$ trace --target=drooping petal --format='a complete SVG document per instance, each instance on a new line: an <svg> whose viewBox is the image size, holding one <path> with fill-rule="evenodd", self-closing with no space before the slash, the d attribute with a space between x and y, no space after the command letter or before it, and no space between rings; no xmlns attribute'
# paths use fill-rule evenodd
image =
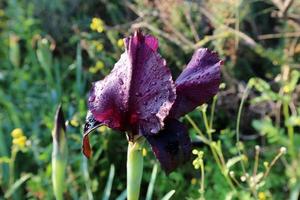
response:
<svg viewBox="0 0 300 200"><path fill-rule="evenodd" d="M189 160L191 152L191 142L186 128L182 123L175 119L166 119L164 129L159 132L158 134L154 135L150 135L146 136L146 138L150 144L154 153L156 157L167 174L171 172L179 166L179 165L184 163Z"/></svg>
<svg viewBox="0 0 300 200"><path fill-rule="evenodd" d="M222 65L222 61L218 57L217 53L211 51L207 49L202 49L197 50L194 54L191 60L183 71L177 79L175 83L176 87L176 100L170 112L170 116L177 118L186 114L194 109L198 106L206 102L217 93L219 86L221 77L220 66Z"/></svg>
<svg viewBox="0 0 300 200"><path fill-rule="evenodd" d="M158 40L152 36L143 36L141 32L136 32L134 36L126 39L126 47L133 66L129 105L130 119L130 123L133 124L134 132L139 132L145 134L155 134L163 127L165 118L168 114L175 100L175 88L170 71L166 65L165 61L156 51L158 47Z"/></svg>
<svg viewBox="0 0 300 200"><path fill-rule="evenodd" d="M94 130L102 125L101 123L96 120L95 119L90 111L88 111L86 118L86 122L85 122L83 138L82 149L84 155L89 158L91 156L92 152L89 141L89 133L90 133Z"/></svg>

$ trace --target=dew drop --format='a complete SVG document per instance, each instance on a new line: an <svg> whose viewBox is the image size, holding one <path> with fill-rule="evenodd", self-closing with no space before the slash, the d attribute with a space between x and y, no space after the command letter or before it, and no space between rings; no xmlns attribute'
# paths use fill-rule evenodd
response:
<svg viewBox="0 0 300 200"><path fill-rule="evenodd" d="M151 82L152 87L153 86L156 85L156 82L152 81L154 82Z"/></svg>
<svg viewBox="0 0 300 200"><path fill-rule="evenodd" d="M139 92L136 92L135 95L138 97L143 95Z"/></svg>
<svg viewBox="0 0 300 200"><path fill-rule="evenodd" d="M89 97L89 102L94 102L96 97L94 95L92 96Z"/></svg>
<svg viewBox="0 0 300 200"><path fill-rule="evenodd" d="M156 129L151 129L150 132L154 134L155 133L157 132Z"/></svg>
<svg viewBox="0 0 300 200"><path fill-rule="evenodd" d="M124 83L122 79L120 77L119 80L118 80L120 85L123 85Z"/></svg>

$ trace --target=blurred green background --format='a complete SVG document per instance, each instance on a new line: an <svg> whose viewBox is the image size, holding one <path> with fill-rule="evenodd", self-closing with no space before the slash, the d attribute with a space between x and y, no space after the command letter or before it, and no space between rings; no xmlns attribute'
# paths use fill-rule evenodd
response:
<svg viewBox="0 0 300 200"><path fill-rule="evenodd" d="M144 148L145 164L141 192L141 199L162 199L169 191L173 194L171 199L257 199L261 200L274 199L298 200L300 190L300 83L300 0L163 0L110 1L106 0L0 0L0 199L54 199L51 178L52 130L54 126L54 117L57 106L61 101L66 120L67 130L68 155L64 199L125 199L126 179L126 159L127 143L125 135L102 127L90 136L94 154L90 160L86 160L81 151L82 128L87 110L87 95L92 82L101 79L108 74L124 49L122 38L129 36L137 29L156 36L160 43L160 52L176 78L197 48L206 47L216 51L225 62L222 71L222 87L217 96L207 104L197 109L182 120L188 128L193 141L194 154L191 161L168 176L162 171L148 146ZM213 136L208 142L203 142L203 136Z"/></svg>

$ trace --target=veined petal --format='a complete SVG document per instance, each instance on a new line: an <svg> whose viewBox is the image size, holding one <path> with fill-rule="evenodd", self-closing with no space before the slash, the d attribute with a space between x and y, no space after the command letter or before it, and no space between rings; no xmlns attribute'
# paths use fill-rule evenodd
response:
<svg viewBox="0 0 300 200"><path fill-rule="evenodd" d="M217 53L211 51L207 49L202 49L197 50L194 54L191 60L183 71L177 79L175 83L176 87L176 100L170 112L170 116L176 118L182 116L196 108L198 106L206 102L217 93L219 86L221 77L220 66L222 65L222 61L218 58Z"/></svg>
<svg viewBox="0 0 300 200"><path fill-rule="evenodd" d="M166 65L165 60L157 53L158 43L156 38L150 35L144 36L141 32L136 32L134 36L126 39L126 48L133 67L129 101L129 107L130 123L132 126L134 133L151 134L157 133L164 125L164 120L172 106L175 100L175 88L170 71Z"/></svg>
<svg viewBox="0 0 300 200"><path fill-rule="evenodd" d="M141 32L137 31L134 35L129 37L124 40L126 49L110 74L104 79L93 84L89 98L89 108L96 121L100 122L105 125L111 128L123 131L128 131L134 134L155 134L163 127L165 118L168 114L175 100L175 86L171 76L170 70L167 68L165 60L158 54L157 50L158 46L158 42L155 37L148 35L144 36Z"/></svg>
<svg viewBox="0 0 300 200"><path fill-rule="evenodd" d="M146 138L150 144L154 153L156 157L167 174L171 172L179 166L179 165L184 163L190 159L191 149L191 142L186 128L182 123L175 119L167 119L165 123L165 128L155 135L150 135L146 136Z"/></svg>
<svg viewBox="0 0 300 200"><path fill-rule="evenodd" d="M114 129L125 130L126 124L126 113L128 109L128 105L130 85L131 81L132 67L126 52L121 55L120 60L116 63L111 73L102 80L93 83L92 89L90 91L88 102L88 107L96 121L103 123L109 127Z"/></svg>

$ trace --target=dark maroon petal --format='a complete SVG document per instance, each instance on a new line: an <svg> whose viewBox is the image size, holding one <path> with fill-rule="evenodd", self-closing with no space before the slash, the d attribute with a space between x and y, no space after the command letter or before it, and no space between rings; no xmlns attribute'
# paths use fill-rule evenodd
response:
<svg viewBox="0 0 300 200"><path fill-rule="evenodd" d="M115 65L111 73L102 80L94 83L91 90L89 95L88 106L95 119L111 128L122 130L126 129L125 128L126 121L124 120L126 116L126 111L128 110L129 88L130 90L131 72L132 69L127 53L123 53L119 61Z"/></svg>
<svg viewBox="0 0 300 200"><path fill-rule="evenodd" d="M97 121L96 121L91 112L89 110L86 117L86 120L84 128L84 133L83 137L82 150L85 156L89 158L91 156L92 152L89 141L89 139L88 137L91 132L102 125L104 125Z"/></svg>
<svg viewBox="0 0 300 200"><path fill-rule="evenodd" d="M115 65L111 73L103 80L94 83L89 98L89 108L96 120L106 125L111 128L128 131L137 134L141 131L146 134L157 133L163 126L163 121L168 114L175 100L175 87L169 70L164 59L157 53L158 43L157 39L152 36L144 36L141 32L137 31L134 35L125 39L126 52L122 54L121 58Z"/></svg>
<svg viewBox="0 0 300 200"><path fill-rule="evenodd" d="M165 122L165 126L163 130L161 130L158 134L154 135L150 135L146 136L146 138L150 144L154 153L156 157L167 174L171 172L176 169L179 165L184 163L190 159L191 149L191 142L186 128L182 123L175 119L167 119Z"/></svg>
<svg viewBox="0 0 300 200"><path fill-rule="evenodd" d="M202 49L197 50L194 54L191 60L183 71L177 79L175 83L176 87L176 93L177 97L175 102L170 112L170 116L177 118L186 114L194 109L198 106L206 102L217 93L219 86L221 77L220 66L222 65L222 61L218 57L217 53L211 51L207 49Z"/></svg>
<svg viewBox="0 0 300 200"><path fill-rule="evenodd" d="M129 107L129 122L133 129L132 131L136 133L151 134L155 134L163 127L165 118L168 114L175 100L175 88L170 71L167 67L165 61L156 51L158 47L158 40L152 36L144 36L141 32L136 32L134 36L126 39L126 49L133 66L130 92Z"/></svg>

